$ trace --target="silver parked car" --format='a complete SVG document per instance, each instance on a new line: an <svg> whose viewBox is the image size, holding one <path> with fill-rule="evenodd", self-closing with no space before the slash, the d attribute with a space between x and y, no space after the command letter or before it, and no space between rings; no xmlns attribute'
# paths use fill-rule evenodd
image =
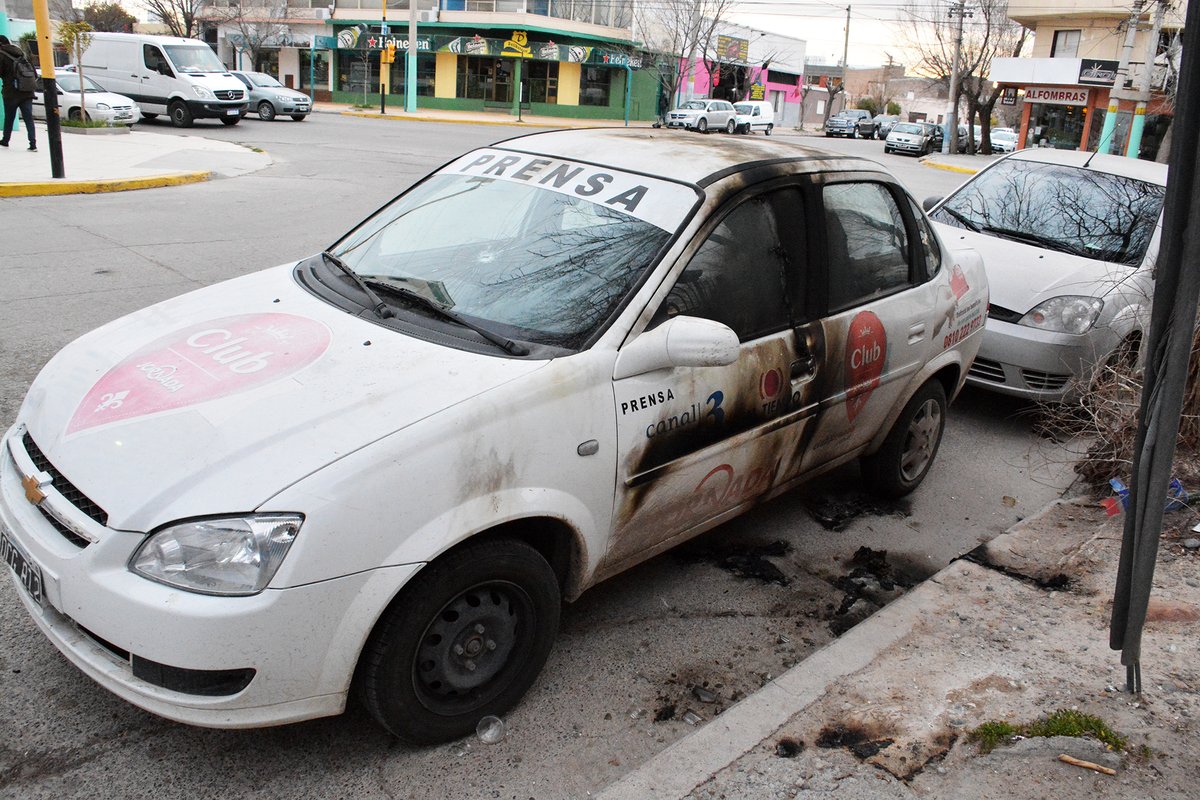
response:
<svg viewBox="0 0 1200 800"><path fill-rule="evenodd" d="M721 130L732 135L737 127L736 110L729 101L710 99L695 99L684 103L667 114L666 127L692 129L705 134L712 130Z"/></svg>
<svg viewBox="0 0 1200 800"><path fill-rule="evenodd" d="M1099 367L1119 360L1136 361L1148 325L1167 174L1166 165L1121 157L1051 149L1028 149L1002 158L969 180L932 210L931 216L946 242L975 249L983 258L991 290L983 343L968 376L968 383L1010 395L1044 401L1074 400L1089 387Z"/></svg>
<svg viewBox="0 0 1200 800"><path fill-rule="evenodd" d="M885 140L884 153L894 152L905 153L921 156L942 150L943 132L941 127L928 122L895 123Z"/></svg>
<svg viewBox="0 0 1200 800"><path fill-rule="evenodd" d="M311 111L311 101L308 95L286 87L273 77L261 72L235 70L230 72L249 89L249 108L256 112L261 120L269 121L281 114L290 115L294 121L303 121Z"/></svg>

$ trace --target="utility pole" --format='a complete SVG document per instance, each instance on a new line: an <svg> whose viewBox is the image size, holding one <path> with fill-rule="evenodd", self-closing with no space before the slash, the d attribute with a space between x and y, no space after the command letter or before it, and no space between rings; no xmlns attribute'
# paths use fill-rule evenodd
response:
<svg viewBox="0 0 1200 800"><path fill-rule="evenodd" d="M387 0L381 0L382 12L380 59L380 114L386 114L386 91L390 81L390 65L387 61L387 52L386 41L389 34L386 15L387 5Z"/></svg>
<svg viewBox="0 0 1200 800"><path fill-rule="evenodd" d="M50 153L52 179L61 179L65 177L59 112L53 55L52 30L47 0L34 0L35 27L37 36L39 61L43 82L47 135Z"/></svg>
<svg viewBox="0 0 1200 800"><path fill-rule="evenodd" d="M1106 154L1111 152L1116 124L1119 113L1119 101L1128 97L1126 87L1132 51L1142 10L1143 0L1133 0L1133 4L1126 28L1126 35L1113 87L1110 91L1110 97L1104 120L1097 152Z"/></svg>
<svg viewBox="0 0 1200 800"><path fill-rule="evenodd" d="M843 110L849 107L848 81L848 50L850 30L851 7L849 4L846 8L846 16L844 46L842 63L843 73L842 82L843 92ZM831 108L826 111L827 116L832 109Z"/></svg>
<svg viewBox="0 0 1200 800"><path fill-rule="evenodd" d="M408 44L405 65L405 113L412 113L416 111L416 90L417 54L417 0L408 0L409 6Z"/></svg>
<svg viewBox="0 0 1200 800"><path fill-rule="evenodd" d="M1132 158L1137 158L1139 154L1147 107L1150 96L1150 81L1166 6L1165 0L1158 0L1153 21L1151 33L1145 49L1144 63L1138 77L1135 110L1131 126L1126 156Z"/></svg>
<svg viewBox="0 0 1200 800"><path fill-rule="evenodd" d="M949 87L949 104L946 116L942 148L943 153L951 154L957 152L957 115L959 99L959 65L963 33L963 18L974 14L965 9L965 0L958 0L951 4L948 14L952 17L957 17L956 31Z"/></svg>

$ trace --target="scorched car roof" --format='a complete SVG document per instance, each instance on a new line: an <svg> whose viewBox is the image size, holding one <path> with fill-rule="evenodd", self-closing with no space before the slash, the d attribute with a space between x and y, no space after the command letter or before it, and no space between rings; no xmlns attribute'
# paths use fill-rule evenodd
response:
<svg viewBox="0 0 1200 800"><path fill-rule="evenodd" d="M589 129L556 131L516 137L496 144L496 148L554 156L565 159L605 165L613 168L668 178L704 186L723 176L764 162L797 161L797 171L858 170L880 172L881 168L873 162L804 146L756 137L699 134L661 129L639 128L635 129Z"/></svg>

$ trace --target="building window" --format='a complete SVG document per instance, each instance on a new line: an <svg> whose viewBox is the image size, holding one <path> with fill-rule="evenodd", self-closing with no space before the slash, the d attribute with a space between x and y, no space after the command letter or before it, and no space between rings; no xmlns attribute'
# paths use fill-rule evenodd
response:
<svg viewBox="0 0 1200 800"><path fill-rule="evenodd" d="M1078 52L1081 30L1059 30L1054 32L1053 40L1050 54L1052 58L1078 58Z"/></svg>
<svg viewBox="0 0 1200 800"><path fill-rule="evenodd" d="M379 62L377 53L367 50L339 50L337 54L338 74L337 90L378 94L379 88Z"/></svg>
<svg viewBox="0 0 1200 800"><path fill-rule="evenodd" d="M600 106L608 106L610 93L612 71L604 68L584 66L581 70L579 105Z"/></svg>
<svg viewBox="0 0 1200 800"><path fill-rule="evenodd" d="M557 104L557 86L559 67L559 62L531 61L524 65L528 74L528 96L524 99L530 102Z"/></svg>
<svg viewBox="0 0 1200 800"><path fill-rule="evenodd" d="M457 84L457 97L482 100L488 103L511 103L513 98L512 88L513 60L508 58L458 57Z"/></svg>

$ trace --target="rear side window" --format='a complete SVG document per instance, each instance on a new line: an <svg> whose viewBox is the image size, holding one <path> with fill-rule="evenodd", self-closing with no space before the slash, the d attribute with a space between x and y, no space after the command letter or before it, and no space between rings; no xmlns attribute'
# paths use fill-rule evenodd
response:
<svg viewBox="0 0 1200 800"><path fill-rule="evenodd" d="M831 311L841 310L894 292L910 285L910 245L903 216L892 194L881 183L860 182L829 185L823 188L828 264L829 306Z"/></svg>

